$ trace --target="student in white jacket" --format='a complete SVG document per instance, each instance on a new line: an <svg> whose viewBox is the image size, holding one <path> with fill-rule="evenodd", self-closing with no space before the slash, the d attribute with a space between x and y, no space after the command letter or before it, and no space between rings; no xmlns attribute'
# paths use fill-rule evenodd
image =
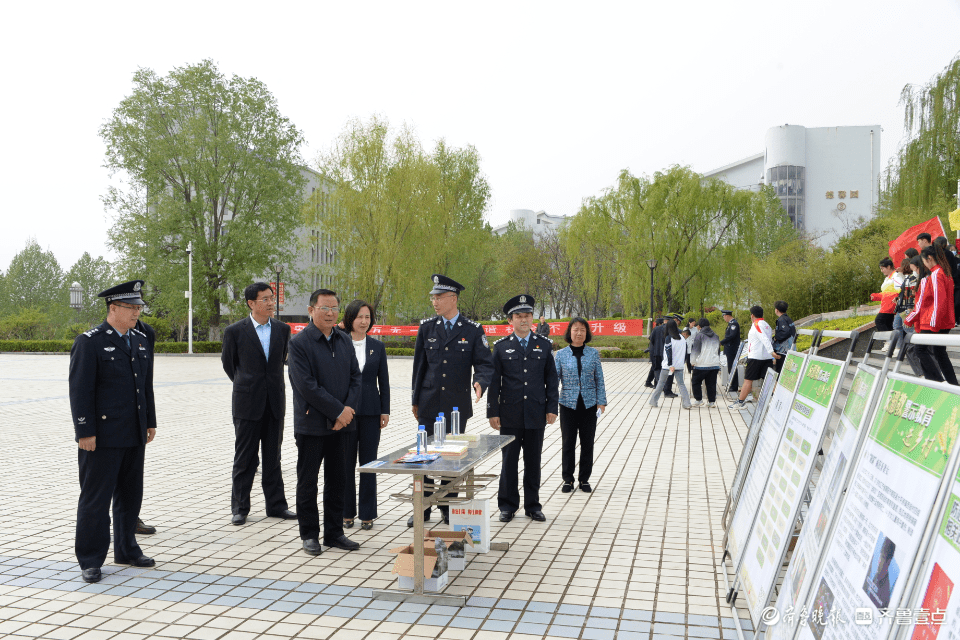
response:
<svg viewBox="0 0 960 640"><path fill-rule="evenodd" d="M748 331L747 364L744 376L745 380L738 399L727 408L742 408L747 401L752 401L751 393L753 381L763 379L767 370L773 363L774 359L780 359L773 346L772 337L773 333L769 324L763 320L763 307L756 305L751 308L751 326Z"/></svg>
<svg viewBox="0 0 960 640"><path fill-rule="evenodd" d="M656 387L649 403L651 407L657 407L659 398L662 393L668 377L672 375L678 387L683 409L690 409L691 404L688 392L683 380L684 368L687 344L680 334L676 320L670 318L665 325L666 333L662 368L659 374Z"/></svg>

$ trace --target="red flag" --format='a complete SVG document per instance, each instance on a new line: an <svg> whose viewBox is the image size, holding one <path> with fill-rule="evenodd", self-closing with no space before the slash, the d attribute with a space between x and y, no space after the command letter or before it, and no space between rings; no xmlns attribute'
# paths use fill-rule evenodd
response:
<svg viewBox="0 0 960 640"><path fill-rule="evenodd" d="M938 216L935 216L929 220L911 227L904 232L895 240L889 242L889 254L895 265L899 266L902 261L906 256L904 251L911 247L919 249L916 239L919 234L925 232L930 234L932 239L941 236L946 236L944 228Z"/></svg>

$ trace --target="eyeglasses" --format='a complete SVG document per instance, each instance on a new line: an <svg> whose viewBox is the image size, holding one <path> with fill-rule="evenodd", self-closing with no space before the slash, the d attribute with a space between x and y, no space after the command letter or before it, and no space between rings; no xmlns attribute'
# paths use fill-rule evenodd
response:
<svg viewBox="0 0 960 640"><path fill-rule="evenodd" d="M444 297L453 294L447 293L443 293L445 294L431 294L429 297L430 300L433 301L440 299Z"/></svg>
<svg viewBox="0 0 960 640"><path fill-rule="evenodd" d="M114 303L114 306L130 310L138 311L139 312L143 310L143 305L129 305L117 303Z"/></svg>
<svg viewBox="0 0 960 640"><path fill-rule="evenodd" d="M310 307L322 312L327 313L339 313L339 307L318 306L320 307Z"/></svg>
<svg viewBox="0 0 960 640"><path fill-rule="evenodd" d="M269 297L261 298L256 301L258 302L267 304L271 304L275 303L276 299L273 295Z"/></svg>

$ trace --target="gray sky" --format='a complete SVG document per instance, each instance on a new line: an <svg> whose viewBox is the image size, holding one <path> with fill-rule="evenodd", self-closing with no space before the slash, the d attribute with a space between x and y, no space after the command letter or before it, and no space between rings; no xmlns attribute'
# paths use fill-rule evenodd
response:
<svg viewBox="0 0 960 640"><path fill-rule="evenodd" d="M848 0L775 3L767 2L447 2L192 2L161 3L17 3L7 9L0 55L6 97L0 107L7 128L2 165L5 234L0 235L0 270L33 237L55 253L65 270L84 252L114 257L105 244L108 218L99 199L109 183L98 128L131 88L132 73L141 65L161 73L211 57L224 73L258 77L274 93L282 111L305 133L307 161L329 146L349 118L380 114L396 125L410 123L428 148L441 136L454 145L474 144L494 193L488 218L495 225L519 207L572 216L584 199L613 184L621 168L645 175L678 163L703 172L761 151L766 128L786 123L810 126L881 125L884 161L894 155L902 135L899 93L906 83L925 83L958 53L959 0Z"/></svg>

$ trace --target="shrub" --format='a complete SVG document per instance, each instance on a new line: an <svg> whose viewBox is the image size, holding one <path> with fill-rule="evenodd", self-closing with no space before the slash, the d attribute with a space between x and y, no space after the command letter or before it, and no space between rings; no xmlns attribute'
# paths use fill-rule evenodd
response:
<svg viewBox="0 0 960 640"><path fill-rule="evenodd" d="M9 340L49 340L55 337L56 328L51 322L49 316L37 309L28 308L21 310L18 314L0 319L0 339Z"/></svg>

